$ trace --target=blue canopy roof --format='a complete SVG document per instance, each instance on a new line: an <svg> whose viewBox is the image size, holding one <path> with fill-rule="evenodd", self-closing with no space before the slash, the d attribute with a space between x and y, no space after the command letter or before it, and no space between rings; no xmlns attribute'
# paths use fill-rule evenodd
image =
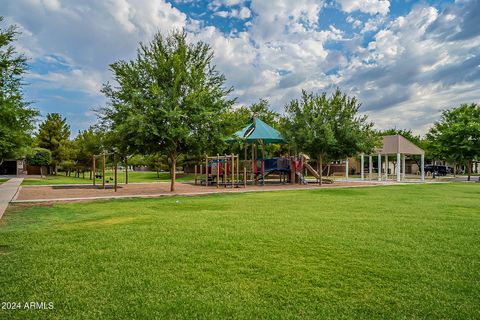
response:
<svg viewBox="0 0 480 320"><path fill-rule="evenodd" d="M252 122L244 128L234 133L233 137L226 141L232 141L240 139L247 143L266 144L285 144L287 143L283 136L278 131L267 124L258 118L254 118Z"/></svg>

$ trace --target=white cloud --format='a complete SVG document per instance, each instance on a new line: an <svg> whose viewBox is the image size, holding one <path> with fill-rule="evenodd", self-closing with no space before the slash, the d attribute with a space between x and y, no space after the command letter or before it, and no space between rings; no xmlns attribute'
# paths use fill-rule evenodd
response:
<svg viewBox="0 0 480 320"><path fill-rule="evenodd" d="M221 11L217 11L212 15L218 16L224 18L236 18L242 20L247 19L251 16L251 12L247 7L243 7L239 10L237 9L233 9L229 11L219 10Z"/></svg>
<svg viewBox="0 0 480 320"><path fill-rule="evenodd" d="M358 29L351 35L333 25L326 30L319 30L319 21L324 2L315 0L287 0L271 1L253 0L249 3L236 0L214 1L209 4L213 11L208 16L214 15L238 19L247 27L246 31L224 32L202 20L194 20L165 1L110 0L99 3L93 0L75 1L11 0L5 7L9 21L18 23L23 33L18 47L37 61L46 61L63 67L44 73L31 73L28 79L36 89L49 88L84 92L99 98L99 86L111 77L107 66L116 60L133 58L139 41L149 41L156 31L166 32L175 27L185 27L192 41L204 41L212 46L215 53L214 61L219 71L225 74L228 86L234 86L238 103L247 104L268 97L275 109L282 111L285 103L299 96L301 88L318 92L331 90L337 86L358 97L363 104L363 110L382 128L395 126L415 129L420 133L425 132L428 124L435 120L441 109L463 102L469 102L480 97L480 46L479 29L473 28L477 10L473 1L447 6L443 11L424 5L417 5L406 15L392 20L386 15L389 10L389 1L339 1L346 12L360 11L374 16L362 22L354 13L345 20ZM373 40L365 45L364 32L373 32Z"/></svg>
<svg viewBox="0 0 480 320"><path fill-rule="evenodd" d="M359 11L370 14L377 14L385 15L389 13L390 2L387 0L337 0L341 7L344 11L350 13L354 11Z"/></svg>

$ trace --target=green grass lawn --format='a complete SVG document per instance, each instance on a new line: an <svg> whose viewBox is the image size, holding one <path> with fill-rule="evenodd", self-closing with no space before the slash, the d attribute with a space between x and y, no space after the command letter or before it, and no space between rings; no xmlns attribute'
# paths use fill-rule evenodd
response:
<svg viewBox="0 0 480 320"><path fill-rule="evenodd" d="M89 178L89 174L85 173L85 179L82 178L82 174L79 178L74 177L72 172L72 176L67 176L62 172L55 176L52 175L42 179L36 178L25 178L21 185L45 185L68 184L90 184L93 182ZM170 174L167 172L160 172L158 179L156 172L151 172L129 171L129 182L162 182L170 180ZM177 173L177 181L188 181L193 180L193 175L186 175L182 173ZM105 176L109 183L113 184L114 173L108 170ZM125 173L119 171L117 177L119 183L125 183ZM101 185L102 180L97 178L97 183Z"/></svg>
<svg viewBox="0 0 480 320"><path fill-rule="evenodd" d="M0 184L1 184L9 180L9 179L0 178Z"/></svg>
<svg viewBox="0 0 480 320"><path fill-rule="evenodd" d="M168 318L201 319L235 318L252 319L277 318L394 319L480 319L480 184L437 184L362 188L310 190L131 200L62 204L9 209L0 226L0 301L42 301L54 303L54 310L0 310L5 319L45 318L66 319L160 319Z"/></svg>

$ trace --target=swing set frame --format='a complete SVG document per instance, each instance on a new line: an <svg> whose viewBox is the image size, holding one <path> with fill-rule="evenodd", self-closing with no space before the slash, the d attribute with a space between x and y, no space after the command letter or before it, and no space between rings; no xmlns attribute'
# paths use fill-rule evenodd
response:
<svg viewBox="0 0 480 320"><path fill-rule="evenodd" d="M104 152L102 153L97 155L93 155L92 159L93 165L93 173L92 178L93 182L93 186L96 186L96 159L101 157L102 161L102 189L106 189L105 171L106 167L106 156L113 155L114 178L114 191L117 192L118 185L117 181L118 163L117 165L116 153L114 152L106 153L108 152ZM127 182L128 184L128 168L126 171Z"/></svg>

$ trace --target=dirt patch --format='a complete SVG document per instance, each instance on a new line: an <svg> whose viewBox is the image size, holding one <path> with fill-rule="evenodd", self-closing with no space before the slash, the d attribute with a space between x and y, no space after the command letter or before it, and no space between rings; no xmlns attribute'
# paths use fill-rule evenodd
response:
<svg viewBox="0 0 480 320"><path fill-rule="evenodd" d="M52 201L58 201L65 200L72 201L116 198L135 197L150 197L180 195L200 195L216 193L226 193L239 192L285 190L298 190L307 189L348 187L365 186L375 185L375 183L367 182L353 182L339 181L332 184L326 184L321 187L316 184L302 185L280 184L276 184L261 186L256 186L248 185L245 189L243 186L239 188L223 187L216 188L215 186L201 186L190 183L177 183L175 192L170 192L170 183L149 183L122 185L116 193L113 189L102 189L97 187L75 186L69 186L65 187L57 186L31 186L22 188L16 200L25 201L33 200ZM52 205L49 201L47 205Z"/></svg>

